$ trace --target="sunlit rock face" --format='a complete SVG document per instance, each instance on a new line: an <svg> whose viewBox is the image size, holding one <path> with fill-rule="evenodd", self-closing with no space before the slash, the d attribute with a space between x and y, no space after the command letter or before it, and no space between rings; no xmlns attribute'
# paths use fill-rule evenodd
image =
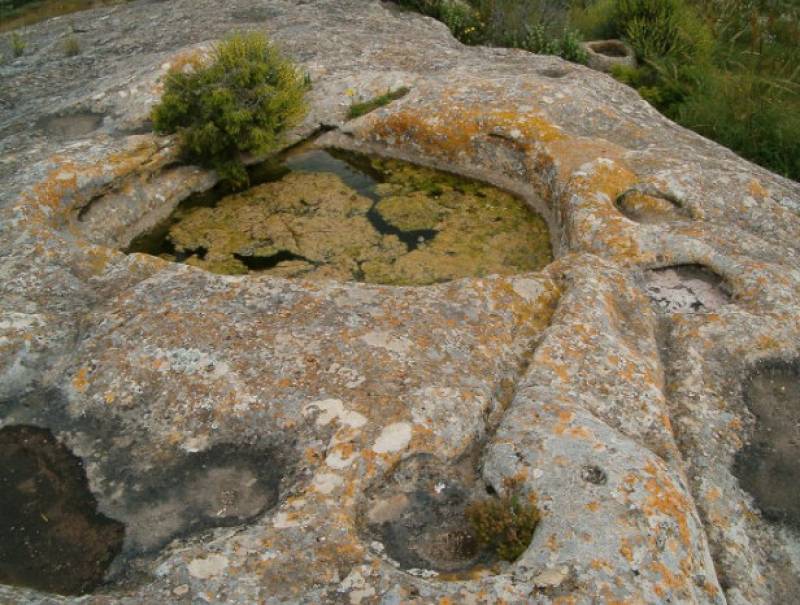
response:
<svg viewBox="0 0 800 605"><path fill-rule="evenodd" d="M101 551L80 603L557 603L794 603L798 594L796 511L785 479L792 474L795 368L800 354L800 188L669 122L625 86L587 68L517 50L463 47L438 23L375 0L132 2L26 28L29 53L0 67L0 423L48 431L80 467L97 513L126 527L123 545ZM223 192L214 173L181 164L172 139L153 137L146 123L167 69L230 29L265 29L310 76L309 116L285 141L287 148L313 137L315 148L364 152L373 186L323 166L258 181L251 192ZM535 502L541 518L525 551L514 561L494 560L475 548L461 501L513 495ZM2 603L79 602L43 594L26 584L0 586ZM404 86L410 93L353 121L349 106ZM174 250L134 251L136 239L165 223ZM81 36L82 55L54 58L50 52L70 32ZM237 231L209 221L228 212L248 227ZM223 193L211 203L181 206L190 196ZM314 202L307 215L283 179ZM288 237L296 221L314 237ZM212 260L233 268L215 273Z"/></svg>

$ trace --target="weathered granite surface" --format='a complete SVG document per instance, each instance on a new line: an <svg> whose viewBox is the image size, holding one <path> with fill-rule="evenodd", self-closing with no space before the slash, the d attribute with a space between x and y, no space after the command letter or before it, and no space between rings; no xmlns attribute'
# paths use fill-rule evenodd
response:
<svg viewBox="0 0 800 605"><path fill-rule="evenodd" d="M141 1L52 20L25 29L31 52L0 67L0 201L0 423L45 426L82 459L101 512L126 524L125 544L103 587L88 597L66 598L0 585L3 603L790 603L800 595L800 540L795 527L760 511L758 497L741 489L733 468L759 422L744 395L749 379L768 364L800 364L800 187L662 118L633 91L590 69L522 51L461 47L440 24L375 0ZM147 134L146 119L169 63L236 27L265 29L312 75L311 113L290 139L296 142L325 127L320 144L370 151L475 176L519 194L550 221L557 260L540 273L409 288L217 275L143 255L125 255L116 248L167 213L189 192L210 187L215 175L175 164L173 142ZM363 527L364 496L417 454L432 454L444 470L469 461L477 481L502 493L510 479L537 497L543 518L528 549L516 563L452 576L399 568ZM412 89L406 97L354 121L345 120L352 95L368 98L402 85ZM710 285L682 284L676 268L652 304L654 269L698 264L717 276ZM83 54L67 60L56 49L71 21L79 31ZM789 398L798 397L789 373Z"/></svg>

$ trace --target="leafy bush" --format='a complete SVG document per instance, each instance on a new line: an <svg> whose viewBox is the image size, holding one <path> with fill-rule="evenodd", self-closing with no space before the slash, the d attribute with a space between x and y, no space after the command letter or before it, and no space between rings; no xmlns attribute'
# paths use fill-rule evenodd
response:
<svg viewBox="0 0 800 605"><path fill-rule="evenodd" d="M467 4L458 0L442 0L439 5L439 13L438 17L442 22L446 24L456 38L464 44L475 44L480 43L483 34L482 30L483 26L480 20L478 13Z"/></svg>
<svg viewBox="0 0 800 605"><path fill-rule="evenodd" d="M182 152L188 160L217 170L221 177L239 186L247 182L247 174L240 156L244 152L259 156L278 149L285 131L299 123L307 110L303 98L309 82L268 40L265 35L257 33L235 33L215 47L211 62L205 65L195 60L182 69L174 69L166 76L164 93L160 104L153 109L152 115L155 131L162 133L178 133Z"/></svg>
<svg viewBox="0 0 800 605"><path fill-rule="evenodd" d="M489 498L471 504L466 511L467 517L470 522L478 544L482 547L489 547L502 559L513 562L527 549L540 518L538 509L515 493L510 493L500 498Z"/></svg>

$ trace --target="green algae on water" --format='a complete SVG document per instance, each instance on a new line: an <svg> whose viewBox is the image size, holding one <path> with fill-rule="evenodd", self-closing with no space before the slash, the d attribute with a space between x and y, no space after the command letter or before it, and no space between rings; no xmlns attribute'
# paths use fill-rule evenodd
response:
<svg viewBox="0 0 800 605"><path fill-rule="evenodd" d="M192 203L191 199L177 209L166 228L162 225L159 237L143 237L128 251L154 253L217 273L230 274L262 274L309 279L329 279L403 285L424 285L472 276L519 273L539 270L552 260L549 233L545 221L516 197L485 184L403 162L338 151L313 149L288 157L284 165L288 169L245 191L220 196L212 205Z"/></svg>

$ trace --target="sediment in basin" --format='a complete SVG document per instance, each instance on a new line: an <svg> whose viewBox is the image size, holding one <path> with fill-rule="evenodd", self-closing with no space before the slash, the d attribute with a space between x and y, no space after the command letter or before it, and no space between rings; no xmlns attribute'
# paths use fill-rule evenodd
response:
<svg viewBox="0 0 800 605"><path fill-rule="evenodd" d="M280 162L273 161L253 171L254 186L248 191L208 193L188 199L165 224L135 240L127 251L155 254L174 261L185 262L216 273L243 274L255 272L288 277L349 280L384 284L423 285L470 276L520 273L540 269L553 259L546 222L518 199L488 185L414 165L334 150L302 149Z"/></svg>

